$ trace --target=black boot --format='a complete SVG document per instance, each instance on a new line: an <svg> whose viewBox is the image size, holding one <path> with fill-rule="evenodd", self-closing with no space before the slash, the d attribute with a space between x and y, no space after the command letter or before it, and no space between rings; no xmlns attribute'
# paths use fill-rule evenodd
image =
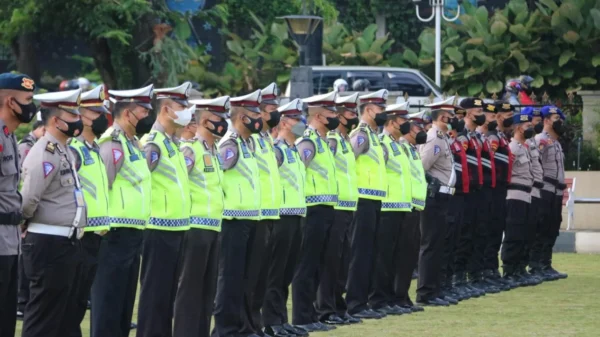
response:
<svg viewBox="0 0 600 337"><path fill-rule="evenodd" d="M466 273L464 272L458 272L453 275L453 286L460 291L465 295L467 300L468 299L474 297L478 297L482 296L479 293L472 290L468 287L467 282Z"/></svg>
<svg viewBox="0 0 600 337"><path fill-rule="evenodd" d="M482 274L484 282L503 291L506 291L511 289L511 288L502 282L498 280L495 279L494 275L493 270L484 270Z"/></svg>
<svg viewBox="0 0 600 337"><path fill-rule="evenodd" d="M492 271L493 275L493 278L497 281L502 283L507 287L510 289L513 289L518 287L518 285L508 281L509 280L503 278L498 270L494 270Z"/></svg>
<svg viewBox="0 0 600 337"><path fill-rule="evenodd" d="M568 274L559 272L552 267L551 262L550 264L542 268L542 271L554 280L563 279L567 278L568 276Z"/></svg>
<svg viewBox="0 0 600 337"><path fill-rule="evenodd" d="M450 288L452 292L456 295L455 298L456 298L460 301L462 301L471 298L470 293L469 293L457 283L457 279L456 275L452 275L452 276L449 282Z"/></svg>
<svg viewBox="0 0 600 337"><path fill-rule="evenodd" d="M483 289L482 285L478 283L479 279L476 273L473 273L469 272L467 277L467 281L466 285L473 291L477 292L480 296L484 296L487 294L486 293L485 289Z"/></svg>
<svg viewBox="0 0 600 337"><path fill-rule="evenodd" d="M522 286L524 285L521 281L516 272L516 268L514 266L508 265L503 265L503 278L508 281L517 285L518 286Z"/></svg>
<svg viewBox="0 0 600 337"><path fill-rule="evenodd" d="M472 282L472 285L488 293L492 294L499 293L500 291L501 290L485 281L485 279L482 272L478 272L473 274L473 278L474 282Z"/></svg>

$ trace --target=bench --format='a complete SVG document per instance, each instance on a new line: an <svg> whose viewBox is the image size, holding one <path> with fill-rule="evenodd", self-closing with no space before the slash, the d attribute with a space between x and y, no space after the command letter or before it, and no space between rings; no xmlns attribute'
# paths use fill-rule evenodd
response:
<svg viewBox="0 0 600 337"><path fill-rule="evenodd" d="M563 206L566 206L568 219L567 224L567 230L571 230L574 229L574 212L575 204L600 204L600 198L578 198L575 196L576 182L576 178L565 178L565 183L567 186L563 193Z"/></svg>

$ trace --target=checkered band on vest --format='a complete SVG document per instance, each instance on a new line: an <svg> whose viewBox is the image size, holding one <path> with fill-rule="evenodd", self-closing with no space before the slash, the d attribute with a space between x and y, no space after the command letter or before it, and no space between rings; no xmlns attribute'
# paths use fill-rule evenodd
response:
<svg viewBox="0 0 600 337"><path fill-rule="evenodd" d="M91 217L93 218L88 218L87 227L110 226L110 218L108 217Z"/></svg>
<svg viewBox="0 0 600 337"><path fill-rule="evenodd" d="M111 217L109 222L122 225L127 225L144 226L146 222L144 220L125 218Z"/></svg>
<svg viewBox="0 0 600 337"><path fill-rule="evenodd" d="M409 203L391 202L383 202L382 205L382 209L398 209L411 208L411 204Z"/></svg>
<svg viewBox="0 0 600 337"><path fill-rule="evenodd" d="M166 219L150 217L148 224L156 226L167 227L181 227L188 226L189 224L189 218L181 219Z"/></svg>
<svg viewBox="0 0 600 337"><path fill-rule="evenodd" d="M306 213L306 208L302 208L304 207L300 208L281 208L280 210L280 214L283 215L294 215L298 216L305 215Z"/></svg>
<svg viewBox="0 0 600 337"><path fill-rule="evenodd" d="M333 202L337 203L337 195L318 195L316 196L307 196L306 199L306 203L318 203L329 202Z"/></svg>
<svg viewBox="0 0 600 337"><path fill-rule="evenodd" d="M352 208L356 207L357 203L356 201L348 201L338 200L337 206L342 207L348 208Z"/></svg>
<svg viewBox="0 0 600 337"><path fill-rule="evenodd" d="M217 227L220 225L221 221L220 219L216 219L197 217L190 217L190 221L189 224L192 225L197 225L206 226Z"/></svg>
<svg viewBox="0 0 600 337"><path fill-rule="evenodd" d="M425 202L424 200L420 200L418 199L412 198L412 203L416 205L418 205L424 207L425 207Z"/></svg>
<svg viewBox="0 0 600 337"><path fill-rule="evenodd" d="M260 210L229 210L225 209L223 215L226 217L242 218L249 217L258 217L260 212L258 211Z"/></svg>
<svg viewBox="0 0 600 337"><path fill-rule="evenodd" d="M279 214L279 210L277 209L262 209L261 212L261 216L277 216Z"/></svg>
<svg viewBox="0 0 600 337"><path fill-rule="evenodd" d="M371 189L359 188L358 190L359 194L373 196L381 197L385 197L386 195L386 191Z"/></svg>

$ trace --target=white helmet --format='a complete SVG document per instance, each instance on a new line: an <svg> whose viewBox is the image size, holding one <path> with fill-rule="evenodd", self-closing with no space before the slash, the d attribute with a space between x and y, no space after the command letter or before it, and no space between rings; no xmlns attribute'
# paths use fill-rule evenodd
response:
<svg viewBox="0 0 600 337"><path fill-rule="evenodd" d="M348 83L343 79L337 79L333 84L333 90L339 92L344 92L348 90Z"/></svg>
<svg viewBox="0 0 600 337"><path fill-rule="evenodd" d="M78 85L79 83L79 88L81 88L83 92L84 91L88 90L91 84L89 80L83 77L81 77L77 79Z"/></svg>

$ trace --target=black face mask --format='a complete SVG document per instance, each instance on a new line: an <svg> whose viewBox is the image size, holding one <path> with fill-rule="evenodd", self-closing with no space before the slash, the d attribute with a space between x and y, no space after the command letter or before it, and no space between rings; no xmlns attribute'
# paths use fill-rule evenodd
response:
<svg viewBox="0 0 600 337"><path fill-rule="evenodd" d="M564 125L562 121L563 120L557 120L553 122L552 126L553 130L558 134L556 135L562 135L564 132Z"/></svg>
<svg viewBox="0 0 600 337"><path fill-rule="evenodd" d="M416 144L425 144L427 140L427 133L424 131L419 131L416 136L415 138Z"/></svg>
<svg viewBox="0 0 600 337"><path fill-rule="evenodd" d="M138 122L136 126L136 134L141 135L149 133L151 130L156 118L157 117L149 115L146 117L138 120ZM137 117L133 116L137 119Z"/></svg>
<svg viewBox="0 0 600 337"><path fill-rule="evenodd" d="M529 139L533 137L535 132L534 129L534 128L529 127L531 128L529 128L524 131L524 135L525 139Z"/></svg>
<svg viewBox="0 0 600 337"><path fill-rule="evenodd" d="M507 118L509 119L504 119L503 122L503 127L507 128L513 125L514 120L511 118Z"/></svg>
<svg viewBox="0 0 600 337"><path fill-rule="evenodd" d="M475 116L474 122L477 126L481 126L485 124L486 119L485 115L479 115Z"/></svg>
<svg viewBox="0 0 600 337"><path fill-rule="evenodd" d="M100 137L108 128L109 121L105 113L101 113L99 117L94 120L93 120L91 128L96 138L100 138Z"/></svg>
<svg viewBox="0 0 600 337"><path fill-rule="evenodd" d="M339 126L340 122L338 118L336 117L326 117L328 123L325 125L328 130L334 130Z"/></svg>
<svg viewBox="0 0 600 337"><path fill-rule="evenodd" d="M488 124L488 130L490 131L494 131L496 130L498 125L497 121L493 121Z"/></svg>
<svg viewBox="0 0 600 337"><path fill-rule="evenodd" d="M222 118L222 120L218 122L213 122L215 121L208 120L208 122L210 122L214 128L215 129L207 128L210 132L216 136L221 137L223 137L226 133L228 129L228 124L226 120Z"/></svg>
<svg viewBox="0 0 600 337"><path fill-rule="evenodd" d="M543 130L543 123L539 122L541 123L539 123L534 126L534 130L536 134L538 134L542 132Z"/></svg>
<svg viewBox="0 0 600 337"><path fill-rule="evenodd" d="M347 123L344 125L348 132L352 131L359 123L359 119L357 116L356 118L346 119Z"/></svg>
<svg viewBox="0 0 600 337"><path fill-rule="evenodd" d="M266 122L270 129L275 127L279 124L281 116L280 111L279 113L276 109L275 111L270 112L270 119Z"/></svg>
<svg viewBox="0 0 600 337"><path fill-rule="evenodd" d="M37 108L33 102L29 104L24 105L20 103L15 99L13 97L13 101L20 107L21 111L21 113L17 113L17 112L13 110L13 112L17 118L21 123L27 123L31 122L37 111Z"/></svg>
<svg viewBox="0 0 600 337"><path fill-rule="evenodd" d="M411 128L411 126L410 122L406 122L403 124L401 124L399 129L402 135L405 135L409 133Z"/></svg>
<svg viewBox="0 0 600 337"><path fill-rule="evenodd" d="M245 123L242 124L253 134L259 133L262 129L263 125L263 122L262 117L256 118L251 118L246 115L245 117L251 122Z"/></svg>
<svg viewBox="0 0 600 337"><path fill-rule="evenodd" d="M68 122L58 117L56 117L60 120L66 124L67 124L68 128L66 131L61 129L57 127L57 129L67 136L70 137L76 137L80 135L83 129L83 123L81 119L75 122Z"/></svg>
<svg viewBox="0 0 600 337"><path fill-rule="evenodd" d="M387 119L387 114L384 112L382 112L377 114L376 113L374 121L378 127L380 127L384 125L386 123Z"/></svg>
<svg viewBox="0 0 600 337"><path fill-rule="evenodd" d="M458 128L459 121L457 117L454 117L449 120L449 123L453 130L457 130Z"/></svg>
<svg viewBox="0 0 600 337"><path fill-rule="evenodd" d="M463 119L458 121L456 128L457 133L460 133L464 131L465 125L465 120Z"/></svg>

